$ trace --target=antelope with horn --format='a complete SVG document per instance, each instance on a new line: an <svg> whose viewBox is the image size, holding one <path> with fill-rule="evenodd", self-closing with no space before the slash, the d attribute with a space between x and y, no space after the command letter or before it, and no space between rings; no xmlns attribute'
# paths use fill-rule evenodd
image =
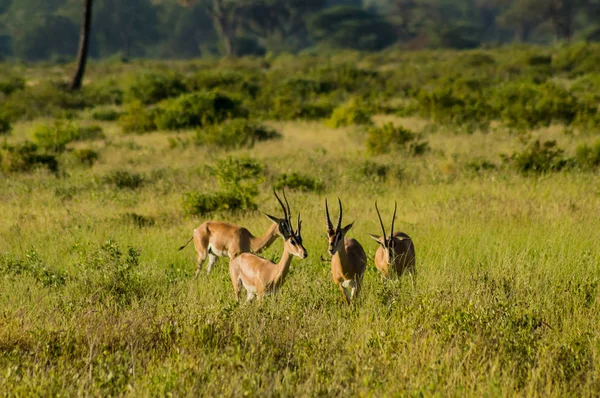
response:
<svg viewBox="0 0 600 398"><path fill-rule="evenodd" d="M274 190L275 195L280 203L286 218L285 228L282 234L284 241L284 248L282 256L279 262L275 263L251 253L243 253L231 260L229 268L231 280L233 285L235 300L239 301L239 290L242 284L247 293L247 300L252 301L257 295L259 300L266 294L274 293L282 286L288 273L293 255L303 259L307 258L307 252L302 243L300 214L298 214L296 232L291 226L291 214L287 200L284 193L284 198L287 206L287 210Z"/></svg>
<svg viewBox="0 0 600 398"><path fill-rule="evenodd" d="M250 252L259 253L270 246L280 235L284 236L287 231L291 229L287 215L284 219L265 214L273 223L269 228L262 236L256 237L247 229L238 225L224 222L212 221L205 222L195 229L194 229L192 238L184 245L178 249L183 250L193 239L196 251L198 255L195 277L197 279L203 264L207 256L209 260L207 268L207 273L209 273L219 257L228 257L232 259L243 253ZM283 208L283 204L277 196L277 198Z"/></svg>
<svg viewBox="0 0 600 398"><path fill-rule="evenodd" d="M390 234L387 237L385 229L376 200L375 206L382 230L382 236L378 236L373 234L369 234L372 238L380 244L375 256L375 265L384 277L388 278L392 272L399 277L405 272L409 272L413 277L416 272L416 264L415 249L411 238L406 234L402 232L394 232L394 222L396 217L397 205L396 201L391 226Z"/></svg>
<svg viewBox="0 0 600 398"><path fill-rule="evenodd" d="M356 239L345 239L345 234L352 228L353 222L341 228L343 210L341 201L338 197L339 209L339 215L336 228L334 228L330 218L327 200L326 201L326 212L327 232L329 244L328 252L333 256L331 260L332 274L333 280L338 286L343 295L344 302L349 305L351 301L356 298L360 290L364 273L366 268L366 255L364 249Z"/></svg>

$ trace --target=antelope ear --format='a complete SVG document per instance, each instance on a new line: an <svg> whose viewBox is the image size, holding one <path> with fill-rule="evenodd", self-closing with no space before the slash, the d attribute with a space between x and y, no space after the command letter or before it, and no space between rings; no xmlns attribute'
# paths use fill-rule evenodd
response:
<svg viewBox="0 0 600 398"><path fill-rule="evenodd" d="M382 242L382 238L383 237L372 234L368 233L369 236L374 240L381 244Z"/></svg>
<svg viewBox="0 0 600 398"><path fill-rule="evenodd" d="M283 221L286 221L283 219L281 219L270 215L265 213L263 213L266 217L270 219L273 223L278 224Z"/></svg>
<svg viewBox="0 0 600 398"><path fill-rule="evenodd" d="M355 222L353 222L349 224L344 227L343 228L342 230L344 235L351 229L354 223Z"/></svg>

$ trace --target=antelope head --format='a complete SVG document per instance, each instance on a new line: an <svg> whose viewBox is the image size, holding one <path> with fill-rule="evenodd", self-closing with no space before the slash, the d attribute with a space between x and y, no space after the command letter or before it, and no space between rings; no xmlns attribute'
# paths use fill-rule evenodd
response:
<svg viewBox="0 0 600 398"><path fill-rule="evenodd" d="M289 204L285 194L285 190L283 190L283 194L285 202L285 206L274 189L274 194L281 206L284 213L284 219L279 219L269 215L266 216L278 225L278 233L284 238L284 245L291 254L303 259L308 256L307 251L302 244L301 227L302 222L300 218L300 212L298 214L296 230L295 232L292 226L291 212Z"/></svg>
<svg viewBox="0 0 600 398"><path fill-rule="evenodd" d="M382 236L378 236L373 234L368 234L383 247L385 256L384 257L387 264L390 265L395 261L396 255L400 250L399 246L403 240L409 239L410 238L398 237L394 237L394 225L396 214L397 207L397 203L395 200L395 206L392 220L390 233L389 236L386 236L385 228L376 201L375 205L378 216L382 230Z"/></svg>
<svg viewBox="0 0 600 398"><path fill-rule="evenodd" d="M333 256L340 249L340 245L344 245L344 238L346 234L352 227L353 223L351 223L342 228L341 227L343 210L341 201L338 197L339 209L339 214L337 224L338 225L334 228L332 223L330 217L327 200L326 201L326 212L327 232L329 244L328 253Z"/></svg>
<svg viewBox="0 0 600 398"><path fill-rule="evenodd" d="M273 192L279 203L280 204L284 214L284 218L279 218L265 213L266 216L274 223L278 226L278 234L284 238L285 241L287 235L288 236L291 235L293 231L291 220L291 213L289 205L285 193L285 187L283 193L284 198L287 208L283 203L274 189Z"/></svg>
<svg viewBox="0 0 600 398"><path fill-rule="evenodd" d="M298 214L296 232L290 226L290 231L288 235L284 235L283 237L285 241L284 243L285 247L291 254L303 259L307 258L308 254L302 243L301 228L301 223L300 214Z"/></svg>

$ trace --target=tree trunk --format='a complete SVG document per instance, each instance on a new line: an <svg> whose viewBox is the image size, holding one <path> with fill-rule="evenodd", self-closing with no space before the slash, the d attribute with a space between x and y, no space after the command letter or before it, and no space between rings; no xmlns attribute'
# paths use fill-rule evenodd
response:
<svg viewBox="0 0 600 398"><path fill-rule="evenodd" d="M81 88L84 75L89 50L89 46L92 16L93 0L84 0L84 6L80 36L77 60L77 69L71 85L71 90L78 90Z"/></svg>

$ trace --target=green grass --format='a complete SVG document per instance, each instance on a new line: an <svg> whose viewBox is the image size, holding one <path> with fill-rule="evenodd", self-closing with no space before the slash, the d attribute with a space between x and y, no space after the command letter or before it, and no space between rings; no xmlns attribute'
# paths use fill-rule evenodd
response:
<svg viewBox="0 0 600 398"><path fill-rule="evenodd" d="M536 140L555 140L570 158L581 144L593 145L596 138L587 132L568 133L557 125L529 132L527 138L502 128L468 134L421 119L379 115L372 118L377 127L390 122L416 132L432 149L417 158L401 150L370 157L366 145L368 127L329 128L321 121L264 122L283 136L277 140L257 142L254 147L229 150L193 145L195 130L124 135L117 121L100 122L105 136L93 141L69 143L60 155L57 175L44 170L0 176L0 390L9 395L230 396L337 396L341 395L392 396L596 396L600 394L600 267L600 217L600 176L597 169L566 168L559 172L525 175L503 159ZM225 258L220 260L211 274L193 279L195 253L192 247L177 251L204 219L227 220L261 234L270 224L260 212L277 215L281 211L271 191L282 175L295 173L324 182L320 190L287 190L292 212L302 212L304 245L310 256L303 261L295 257L282 290L260 302L235 304ZM208 167L229 156L239 159L247 156L265 166L255 201L259 211L235 212L219 211L205 217L186 217L183 202L187 192L211 193L221 188ZM344 203L344 223L356 221L349 235L361 241L369 259L361 298L347 308L331 278L325 231L324 200L334 203L338 195ZM382 214L392 215L394 199L399 203L396 228L412 236L417 252L417 282L414 287L408 278L384 283L372 263L377 245L366 233L380 233L373 201L378 200ZM18 121L6 142L12 145L29 139L34 122ZM93 165L74 164L70 150L85 148L100 154ZM109 176L143 176L143 184L120 189ZM283 246L280 239L263 256L278 261ZM369 161L388 173L375 178L364 171ZM81 122L91 122L92 112L84 112ZM496 167L472 167L485 161Z"/></svg>

